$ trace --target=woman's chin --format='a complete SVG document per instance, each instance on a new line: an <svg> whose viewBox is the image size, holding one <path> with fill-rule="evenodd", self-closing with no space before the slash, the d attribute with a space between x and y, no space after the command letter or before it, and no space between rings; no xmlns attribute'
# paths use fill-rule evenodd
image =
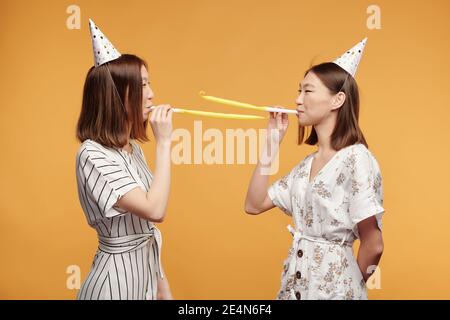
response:
<svg viewBox="0 0 450 320"><path fill-rule="evenodd" d="M308 121L308 120L301 117L299 118L298 119L298 123L299 125L304 127L313 126L317 124L316 122L312 121Z"/></svg>

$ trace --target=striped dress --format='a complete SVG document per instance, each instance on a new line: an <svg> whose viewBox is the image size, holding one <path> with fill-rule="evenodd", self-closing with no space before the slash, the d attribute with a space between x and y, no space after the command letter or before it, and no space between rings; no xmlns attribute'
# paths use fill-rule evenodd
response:
<svg viewBox="0 0 450 320"><path fill-rule="evenodd" d="M77 295L77 299L131 299L135 300L156 299L158 277L163 277L160 258L161 246L161 233L152 223L115 206L116 202L129 191L137 187L147 192L152 182L152 175L147 166L143 151L136 142L130 141L132 148L131 154L120 149L109 148L91 140L86 140L81 145L76 158L76 172L79 200L89 225L97 231L99 242L99 246L90 270Z"/></svg>

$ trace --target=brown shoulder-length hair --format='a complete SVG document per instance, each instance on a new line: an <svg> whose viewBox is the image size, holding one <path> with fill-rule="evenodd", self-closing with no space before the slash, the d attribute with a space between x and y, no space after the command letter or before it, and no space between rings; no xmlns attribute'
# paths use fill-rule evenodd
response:
<svg viewBox="0 0 450 320"><path fill-rule="evenodd" d="M314 73L328 89L333 94L340 92L345 93L345 100L343 104L337 111L337 119L335 127L331 135L331 147L335 150L339 150L347 146L359 143L363 144L368 148L367 143L361 130L358 123L359 115L359 93L357 84L353 77L346 71L334 63L328 62L316 65L310 68L305 72L305 76L310 72ZM309 135L303 143L315 146L318 142L317 134L313 126ZM298 145L302 144L305 136L305 127L299 125L298 131Z"/></svg>
<svg viewBox="0 0 450 320"><path fill-rule="evenodd" d="M141 66L148 67L145 61L135 55L123 54L119 58L97 67L91 67L87 74L84 86L81 112L77 123L76 136L80 142L91 139L107 147L113 147L120 148L127 144L128 137L143 142L149 140L146 134L147 122L144 122L142 111L142 87Z"/></svg>

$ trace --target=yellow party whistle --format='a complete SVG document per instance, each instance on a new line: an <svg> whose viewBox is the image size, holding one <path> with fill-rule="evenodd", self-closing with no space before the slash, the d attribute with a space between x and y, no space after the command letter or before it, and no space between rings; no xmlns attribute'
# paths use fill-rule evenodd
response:
<svg viewBox="0 0 450 320"><path fill-rule="evenodd" d="M172 108L173 112L176 113L186 114L207 117L213 118L232 119L247 120L268 119L265 117L254 115L249 115L233 114L223 113L211 112L195 110L180 108ZM156 106L153 106L149 109L153 110Z"/></svg>
<svg viewBox="0 0 450 320"><path fill-rule="evenodd" d="M298 114L297 110L278 108L274 107L262 106L257 106L250 104L222 98L206 95L205 91L201 91L200 90L199 95L206 100L222 104L236 107L240 108L256 110L261 111L272 112L292 114Z"/></svg>

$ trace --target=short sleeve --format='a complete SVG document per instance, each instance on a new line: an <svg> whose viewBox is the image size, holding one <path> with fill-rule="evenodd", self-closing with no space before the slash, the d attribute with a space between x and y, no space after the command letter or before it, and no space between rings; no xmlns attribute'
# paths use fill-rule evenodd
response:
<svg viewBox="0 0 450 320"><path fill-rule="evenodd" d="M139 186L130 173L119 163L106 154L99 151L85 151L80 158L78 170L81 170L85 186L88 190L89 198L95 203L102 216L111 217L118 213L112 208L121 197L134 188Z"/></svg>
<svg viewBox="0 0 450 320"><path fill-rule="evenodd" d="M350 177L350 185L349 212L351 221L354 227L354 231L359 236L357 232L357 223L372 216L376 216L378 227L382 229L381 219L384 212L383 203L383 195L382 178L379 166L376 160L370 152L366 148L362 147L353 149L349 157Z"/></svg>
<svg viewBox="0 0 450 320"><path fill-rule="evenodd" d="M291 194L292 186L294 178L294 173L296 172L297 166L287 175L281 178L275 182L269 187L268 192L269 198L272 200L273 204L279 208L288 215L292 217L292 205Z"/></svg>

